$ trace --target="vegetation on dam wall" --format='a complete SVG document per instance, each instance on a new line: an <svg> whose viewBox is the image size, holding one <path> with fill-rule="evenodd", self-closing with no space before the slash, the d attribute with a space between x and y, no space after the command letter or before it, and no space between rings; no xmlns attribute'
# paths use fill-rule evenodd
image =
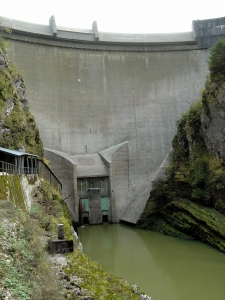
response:
<svg viewBox="0 0 225 300"><path fill-rule="evenodd" d="M33 116L29 111L29 107L25 90L25 87L21 72L17 68L17 67L8 61L6 53L6 47L7 43L0 37L0 146L14 150L21 150L29 153L36 154L43 158L43 146L39 135L39 131L37 127Z"/></svg>
<svg viewBox="0 0 225 300"><path fill-rule="evenodd" d="M224 137L225 129L225 40L220 38L210 51L209 66L210 74L203 90L201 99L196 103L192 105L188 112L184 114L177 123L177 133L172 142L173 149L171 153L171 160L170 165L167 170L167 178L161 181L151 192L148 202L139 222L139 227L157 230L169 234L182 237L186 234L193 238L199 239L210 244L221 251L225 252L225 139Z"/></svg>

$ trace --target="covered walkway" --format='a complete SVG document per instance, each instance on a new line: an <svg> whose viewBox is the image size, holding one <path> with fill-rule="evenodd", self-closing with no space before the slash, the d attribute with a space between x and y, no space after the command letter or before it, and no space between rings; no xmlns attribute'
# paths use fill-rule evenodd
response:
<svg viewBox="0 0 225 300"><path fill-rule="evenodd" d="M1 173L14 174L22 175L31 174L38 174L38 160L36 155L28 153L12 150L0 147L0 171Z"/></svg>

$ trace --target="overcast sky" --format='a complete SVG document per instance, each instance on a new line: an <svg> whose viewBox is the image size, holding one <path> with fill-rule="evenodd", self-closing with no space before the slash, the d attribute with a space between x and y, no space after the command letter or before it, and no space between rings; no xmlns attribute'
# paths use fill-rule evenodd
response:
<svg viewBox="0 0 225 300"><path fill-rule="evenodd" d="M139 0L50 0L0 0L0 16L39 24L47 24L51 15L55 16L57 25L59 26L86 29L91 29L93 20L97 21L99 31L134 33L143 33L174 32L191 31L192 20L203 19L216 18L225 16L225 0L217 0L215 1L209 0Z"/></svg>

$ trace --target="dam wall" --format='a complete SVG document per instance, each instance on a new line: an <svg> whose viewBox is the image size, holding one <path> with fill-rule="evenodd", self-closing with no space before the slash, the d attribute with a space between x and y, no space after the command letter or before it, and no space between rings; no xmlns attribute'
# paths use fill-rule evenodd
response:
<svg viewBox="0 0 225 300"><path fill-rule="evenodd" d="M9 39L8 56L24 74L30 109L34 116L51 166L61 181L65 183L64 199L70 196L70 208L75 207L74 217L77 222L80 197L76 179L109 177L109 218L113 223L121 220L136 223L145 206L151 189L151 185L158 168L171 148L172 139L176 131L176 122L181 116L200 96L200 91L204 86L208 69L207 63L209 42L205 47L203 42L199 43L197 36L201 34L199 22L193 24L193 31L185 33L163 34L137 34L133 35L99 32L95 21L91 30L66 29L56 26L55 19L51 17L49 26L31 24L3 18L3 25L13 31L10 33L3 31L4 38ZM65 174L68 163L71 176L65 181ZM220 25L221 30L216 32L216 38L224 33L224 26ZM62 157L57 165L57 155Z"/></svg>

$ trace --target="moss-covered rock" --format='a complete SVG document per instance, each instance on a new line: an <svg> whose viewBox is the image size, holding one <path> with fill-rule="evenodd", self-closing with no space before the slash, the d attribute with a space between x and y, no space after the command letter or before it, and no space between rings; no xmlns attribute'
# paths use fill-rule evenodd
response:
<svg viewBox="0 0 225 300"><path fill-rule="evenodd" d="M142 293L138 288L134 293L134 288L120 278L111 276L111 275L104 271L101 265L91 260L85 255L76 250L74 253L68 254L68 265L62 268L67 276L68 280L74 273L80 278L82 278L80 285L83 289L88 290L92 296L87 299L122 299L127 300L150 299L146 296L140 297ZM76 299L75 297L71 299Z"/></svg>
<svg viewBox="0 0 225 300"><path fill-rule="evenodd" d="M215 209L225 216L225 201L219 198L218 197L215 201L214 205Z"/></svg>
<svg viewBox="0 0 225 300"><path fill-rule="evenodd" d="M173 201L166 206L161 214L165 220L171 224L176 228L194 237L212 245L214 247L224 252L225 252L225 219L223 215L213 208L203 206L186 199L177 201Z"/></svg>
<svg viewBox="0 0 225 300"><path fill-rule="evenodd" d="M14 204L18 205L23 209L25 209L25 205L24 201L23 194L20 182L21 179L20 176L16 175L1 175L0 178L0 200L4 200L11 199L11 200Z"/></svg>
<svg viewBox="0 0 225 300"><path fill-rule="evenodd" d="M34 118L30 112L23 78L17 67L8 61L5 50L5 43L0 37L0 146L6 148L17 150L21 150L30 153L36 154L43 158L43 145Z"/></svg>
<svg viewBox="0 0 225 300"><path fill-rule="evenodd" d="M67 210L66 204L61 197L53 193L49 183L42 181L39 185L34 192L34 196L33 201L30 212L32 218L37 219L39 222L40 227L47 231L51 232L52 235L55 239L57 236L57 224L64 224L64 230L65 238L72 239L71 226L72 222Z"/></svg>

